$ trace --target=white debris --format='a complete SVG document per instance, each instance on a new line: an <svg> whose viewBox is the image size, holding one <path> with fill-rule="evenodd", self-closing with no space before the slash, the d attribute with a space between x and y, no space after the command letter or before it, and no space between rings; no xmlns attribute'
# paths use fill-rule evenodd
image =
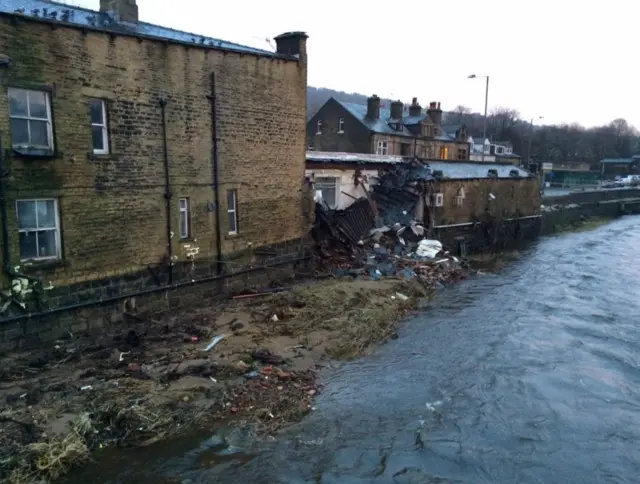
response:
<svg viewBox="0 0 640 484"><path fill-rule="evenodd" d="M433 258L442 250L442 246L441 242L437 240L424 239L419 242L416 254L421 257L426 257Z"/></svg>

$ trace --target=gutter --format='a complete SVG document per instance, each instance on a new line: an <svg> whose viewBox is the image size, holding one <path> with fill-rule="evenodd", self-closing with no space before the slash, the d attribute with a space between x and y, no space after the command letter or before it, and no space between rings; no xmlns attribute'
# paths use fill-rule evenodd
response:
<svg viewBox="0 0 640 484"><path fill-rule="evenodd" d="M168 148L167 131L166 106L167 102L165 98L161 98L159 103L161 108L162 126L163 150L164 171L165 183L165 192L164 196L165 200L166 222L167 254L169 260L168 271L168 276L169 284L173 283L173 265L172 236L173 238L171 219L171 200L172 196L170 180L170 169Z"/></svg>
<svg viewBox="0 0 640 484"><path fill-rule="evenodd" d="M222 272L222 254L221 217L220 198L219 193L220 189L219 172L218 145L217 128L216 87L215 76L215 72L211 72L210 86L211 92L209 99L211 103L212 161L212 172L214 196L214 200L216 215L216 274L220 275Z"/></svg>
<svg viewBox="0 0 640 484"><path fill-rule="evenodd" d="M259 52L247 50L247 51L195 43L186 42L178 40L124 31L117 31L90 25L85 25L59 20L48 19L22 14L0 12L0 16L12 18L19 18L24 20L56 26L61 26L81 30L84 34L88 31L93 31L107 34L111 36L119 36L151 41L168 44L180 45L190 48L199 48L218 51L227 54L232 53L242 56L247 55L287 61L300 62L298 57L264 51ZM73 7L76 9L81 9L88 15L98 15L99 12L79 7ZM200 35L194 35L194 37L203 37ZM212 40L221 41L221 39L210 39ZM249 46L242 46L251 49ZM60 5L61 9L65 5Z"/></svg>

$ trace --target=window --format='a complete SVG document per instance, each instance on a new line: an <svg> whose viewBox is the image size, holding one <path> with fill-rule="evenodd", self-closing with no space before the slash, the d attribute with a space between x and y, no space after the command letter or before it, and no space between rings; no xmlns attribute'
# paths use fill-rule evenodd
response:
<svg viewBox="0 0 640 484"><path fill-rule="evenodd" d="M42 150L53 151L53 141L50 100L48 92L9 88L8 92L12 145L14 149Z"/></svg>
<svg viewBox="0 0 640 484"><path fill-rule="evenodd" d="M190 202L189 198L179 198L179 221L180 239L186 239L191 238L191 223Z"/></svg>
<svg viewBox="0 0 640 484"><path fill-rule="evenodd" d="M323 199L329 208L335 209L338 205L338 201L337 197L338 193L337 187L339 186L339 179L335 177L315 177L315 186L316 190L320 191Z"/></svg>
<svg viewBox="0 0 640 484"><path fill-rule="evenodd" d="M377 147L376 154L381 155L387 155L388 153L388 145L387 141L378 141L377 143Z"/></svg>
<svg viewBox="0 0 640 484"><path fill-rule="evenodd" d="M448 147L441 147L440 150L440 159L448 159Z"/></svg>
<svg viewBox="0 0 640 484"><path fill-rule="evenodd" d="M427 206L442 207L444 201L444 197L443 193L434 193L424 198L427 205Z"/></svg>
<svg viewBox="0 0 640 484"><path fill-rule="evenodd" d="M227 190L227 200L228 222L229 223L228 230L229 235L238 234L237 204L237 190Z"/></svg>
<svg viewBox="0 0 640 484"><path fill-rule="evenodd" d="M458 149L457 155L457 159L460 160L466 160L467 158L467 150L465 149Z"/></svg>
<svg viewBox="0 0 640 484"><path fill-rule="evenodd" d="M109 154L108 126L106 108L106 102L101 99L90 99L90 106L92 130L92 145L94 154Z"/></svg>
<svg viewBox="0 0 640 484"><path fill-rule="evenodd" d="M459 207L462 207L465 199L465 192L463 187L461 187L458 191L456 196L455 199L455 205Z"/></svg>
<svg viewBox="0 0 640 484"><path fill-rule="evenodd" d="M16 206L19 229L19 237L20 257L21 261L30 260L55 259L60 257L60 240L59 221L57 205L57 199L32 199L30 200L18 200Z"/></svg>
<svg viewBox="0 0 640 484"><path fill-rule="evenodd" d="M318 120L317 123L317 128L316 135L320 135L322 134L323 124L322 120Z"/></svg>
<svg viewBox="0 0 640 484"><path fill-rule="evenodd" d="M339 118L338 123L338 133L344 133L344 118Z"/></svg>
<svg viewBox="0 0 640 484"><path fill-rule="evenodd" d="M409 143L401 143L400 148L400 155L403 156L410 156L411 146Z"/></svg>

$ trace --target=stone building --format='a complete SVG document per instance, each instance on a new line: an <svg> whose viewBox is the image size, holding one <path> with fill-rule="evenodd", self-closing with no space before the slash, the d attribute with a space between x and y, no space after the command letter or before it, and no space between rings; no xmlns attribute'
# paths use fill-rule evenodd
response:
<svg viewBox="0 0 640 484"><path fill-rule="evenodd" d="M376 205L380 213L392 214L392 218L386 217L385 223L392 227L396 222L406 226L412 219L423 224L428 235L439 239L458 252L479 252L501 247L515 247L517 242L534 239L540 231L541 213L540 185L538 179L522 168L498 163L446 161L431 160L427 162L410 157L332 152L307 151L307 173L329 208L347 209L358 200L366 197Z"/></svg>
<svg viewBox="0 0 640 484"><path fill-rule="evenodd" d="M334 98L329 99L307 123L307 132L308 148L313 150L364 153L383 155L410 156L425 159L454 160L469 160L469 151L468 134L465 126L461 125L453 129L442 124L442 111L439 103L433 101L425 111L414 97L411 106L405 107L401 101L393 101L388 109L382 106L380 98L375 95L367 99L367 105L363 105L339 101Z"/></svg>
<svg viewBox="0 0 640 484"><path fill-rule="evenodd" d="M301 255L310 224L305 209L305 139L307 70L306 34L294 31L276 37L277 51L268 51L141 22L135 0L100 0L100 12L41 0L3 0L0 4L0 134L6 203L2 211L4 287L11 281L14 291L3 294L11 299L42 285L48 311L82 302L121 297L128 291L161 288L269 262L275 253L279 262ZM22 311L31 312L38 308L27 305Z"/></svg>

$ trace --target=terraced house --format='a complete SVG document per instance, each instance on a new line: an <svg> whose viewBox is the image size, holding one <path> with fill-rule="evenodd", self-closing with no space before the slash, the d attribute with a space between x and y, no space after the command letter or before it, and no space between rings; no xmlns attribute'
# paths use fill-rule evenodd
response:
<svg viewBox="0 0 640 484"><path fill-rule="evenodd" d="M305 125L307 75L306 34L297 31L276 36L276 51L263 50L141 22L135 0L101 0L99 12L41 0L3 0L0 4L0 139L2 143L2 221L3 305L0 320L90 304L94 301L112 301L137 293L189 284L236 270L300 258L309 226L305 202ZM22 301L26 292L39 297L36 304Z"/></svg>
<svg viewBox="0 0 640 484"><path fill-rule="evenodd" d="M469 138L465 125L449 126L443 124L440 103L432 101L425 111L414 97L412 104L405 107L401 101L392 101L389 108L381 107L381 99L374 95L367 99L367 105L343 102L333 98L329 99L307 123L308 148L316 151L363 153L382 155L407 156L438 160L468 160L470 151Z"/></svg>

